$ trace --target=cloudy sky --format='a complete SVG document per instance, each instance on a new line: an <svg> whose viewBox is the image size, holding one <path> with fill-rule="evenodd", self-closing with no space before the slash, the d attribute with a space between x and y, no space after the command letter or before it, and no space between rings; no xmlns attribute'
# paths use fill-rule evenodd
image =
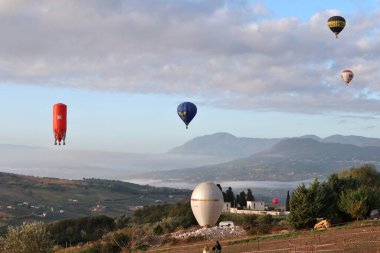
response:
<svg viewBox="0 0 380 253"><path fill-rule="evenodd" d="M68 104L68 128L66 149L89 149L128 152L163 152L196 136L221 132L228 132L241 137L279 137L315 134L324 137L334 134L380 137L378 129L380 121L380 56L380 2L376 0L324 0L316 1L294 0L290 1L200 0L55 0L0 0L0 143L21 144L49 147L53 144L51 125L53 103L62 102ZM183 101L192 101L198 105L198 114L187 131L176 113L176 106ZM327 26L327 18L337 14L344 16L348 22L338 40ZM356 75L348 88L340 79L340 70L351 69Z"/></svg>

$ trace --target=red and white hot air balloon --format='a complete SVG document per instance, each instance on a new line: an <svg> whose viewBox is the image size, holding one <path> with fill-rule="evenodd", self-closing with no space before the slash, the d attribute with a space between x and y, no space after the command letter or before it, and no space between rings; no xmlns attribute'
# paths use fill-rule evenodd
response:
<svg viewBox="0 0 380 253"><path fill-rule="evenodd" d="M66 133L67 127L67 108L66 104L58 103L53 106L53 130L55 139L55 143L53 144L57 145L57 140L60 146L62 140L64 146L65 144Z"/></svg>
<svg viewBox="0 0 380 253"><path fill-rule="evenodd" d="M272 199L272 203L275 205L279 204L277 203L279 202L277 197L275 197Z"/></svg>
<svg viewBox="0 0 380 253"><path fill-rule="evenodd" d="M346 83L347 87L349 83L350 83L354 76L354 73L350 70L344 70L341 72L341 76L343 80Z"/></svg>

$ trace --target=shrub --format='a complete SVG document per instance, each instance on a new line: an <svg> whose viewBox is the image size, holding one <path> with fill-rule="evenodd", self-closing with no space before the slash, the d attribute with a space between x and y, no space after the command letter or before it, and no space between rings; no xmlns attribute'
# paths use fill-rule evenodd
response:
<svg viewBox="0 0 380 253"><path fill-rule="evenodd" d="M0 252L5 253L23 253L27 252L40 253L45 253L52 252L53 248L53 242L50 238L50 236L44 223L42 222L33 222L29 223L25 223L21 226L17 227L9 227L5 237L0 238Z"/></svg>
<svg viewBox="0 0 380 253"><path fill-rule="evenodd" d="M164 232L162 227L158 224L153 230L153 233L156 235L162 235L163 233Z"/></svg>

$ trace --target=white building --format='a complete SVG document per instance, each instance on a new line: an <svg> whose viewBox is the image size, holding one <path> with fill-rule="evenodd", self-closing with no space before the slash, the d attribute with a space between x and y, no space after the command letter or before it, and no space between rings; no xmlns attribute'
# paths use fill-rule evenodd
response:
<svg viewBox="0 0 380 253"><path fill-rule="evenodd" d="M264 211L265 209L265 202L263 201L247 201L247 209L255 210Z"/></svg>
<svg viewBox="0 0 380 253"><path fill-rule="evenodd" d="M287 215L287 214L281 211L265 211L259 210L243 209L239 210L236 208L230 208L230 212L233 213L239 214L258 215L267 215L278 216L282 216Z"/></svg>
<svg viewBox="0 0 380 253"><path fill-rule="evenodd" d="M230 202L224 202L222 212L230 212L231 204Z"/></svg>

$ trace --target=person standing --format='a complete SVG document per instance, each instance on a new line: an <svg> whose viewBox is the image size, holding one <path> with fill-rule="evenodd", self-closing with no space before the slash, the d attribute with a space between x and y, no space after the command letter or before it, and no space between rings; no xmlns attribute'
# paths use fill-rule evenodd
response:
<svg viewBox="0 0 380 253"><path fill-rule="evenodd" d="M221 253L222 248L218 240L216 240L216 243L212 249L214 252L215 253Z"/></svg>

